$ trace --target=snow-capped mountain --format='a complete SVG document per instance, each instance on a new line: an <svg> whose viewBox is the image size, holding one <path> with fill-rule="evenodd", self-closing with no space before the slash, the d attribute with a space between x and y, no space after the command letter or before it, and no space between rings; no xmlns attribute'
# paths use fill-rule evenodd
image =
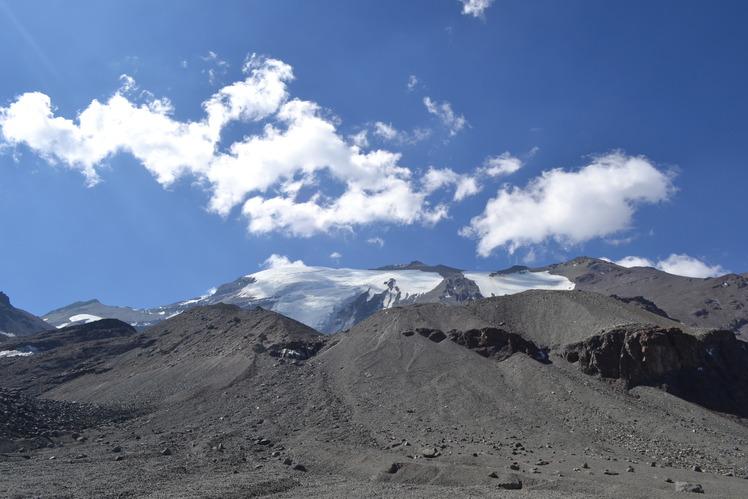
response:
<svg viewBox="0 0 748 499"><path fill-rule="evenodd" d="M210 295L156 308L139 310L126 307L111 307L95 301L79 302L46 314L43 319L57 327L88 322L100 318L117 318L140 328L150 326L194 306L220 303L234 304L244 308L265 308L297 320L327 335L351 327L380 309L417 303L436 302L455 304L487 297L515 293L531 289L567 290L575 287L568 278L543 271L532 272L525 269L495 273L483 272L467 272L443 266L428 266L416 261L407 265L390 266L372 270L342 269L307 266L292 266L270 269L241 277L233 282L221 285Z"/></svg>

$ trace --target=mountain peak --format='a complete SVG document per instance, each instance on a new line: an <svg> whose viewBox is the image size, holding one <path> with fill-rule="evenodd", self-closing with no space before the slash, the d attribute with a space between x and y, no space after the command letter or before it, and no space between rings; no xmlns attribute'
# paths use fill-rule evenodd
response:
<svg viewBox="0 0 748 499"><path fill-rule="evenodd" d="M432 266L417 260L415 260L407 264L403 264L389 265L372 269L375 270L419 270L425 272L432 272L437 273L445 277L460 273L462 270L442 265L438 265Z"/></svg>

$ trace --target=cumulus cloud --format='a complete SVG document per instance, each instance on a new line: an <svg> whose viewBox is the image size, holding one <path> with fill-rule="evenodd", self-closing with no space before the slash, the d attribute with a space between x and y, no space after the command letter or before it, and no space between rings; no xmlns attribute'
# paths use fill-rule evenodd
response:
<svg viewBox="0 0 748 499"><path fill-rule="evenodd" d="M487 204L483 213L472 219L470 225L461 230L460 235L478 239L478 254L485 257L498 247L506 247L511 255L519 247L542 243L550 238L565 246L579 244L594 238L607 236L630 228L635 211L639 206L667 200L673 191L672 176L655 168L646 158L630 156L616 152L595 159L588 165L576 171L551 170L530 181L525 188L505 186Z"/></svg>
<svg viewBox="0 0 748 499"><path fill-rule="evenodd" d="M620 260L613 262L624 267L653 267L668 273L688 277L703 278L720 276L730 272L718 265L711 266L698 259L685 254L672 254L668 257L655 263L650 259L634 256L628 256Z"/></svg>
<svg viewBox="0 0 748 499"><path fill-rule="evenodd" d="M330 258L336 260L342 258L342 254L338 252L334 252L330 254Z"/></svg>
<svg viewBox="0 0 748 499"><path fill-rule="evenodd" d="M466 174L459 174L450 169L438 169L430 168L423 178L422 181L426 192L430 193L448 186L455 186L454 201L460 201L469 196L476 194L481 190L476 177Z"/></svg>
<svg viewBox="0 0 748 499"><path fill-rule="evenodd" d="M429 193L445 187L454 186L455 191L453 201L461 201L465 198L479 193L482 189L481 183L490 178L508 175L517 171L523 166L521 160L506 152L494 157L488 157L484 162L483 166L476 169L472 174L460 174L448 168L435 170L432 166L422 178L423 190Z"/></svg>
<svg viewBox="0 0 748 499"><path fill-rule="evenodd" d="M273 254L265 260L260 266L266 270L271 269L275 269L289 267L304 267L306 266L302 260L291 261L287 256L275 254Z"/></svg>
<svg viewBox="0 0 748 499"><path fill-rule="evenodd" d="M246 78L221 88L201 104L206 116L198 121L177 121L169 100L146 96L145 102L135 103L118 90L106 103L95 100L73 120L55 115L55 109L48 95L37 92L24 93L6 108L0 108L0 130L6 142L13 146L24 144L48 161L81 171L92 185L100 180L98 170L107 158L119 153L129 153L147 168L158 182L166 186L187 175L196 178L210 193L209 210L226 217L237 205L248 219L248 230L253 233L280 231L301 236L336 230L352 230L355 226L377 222L403 224L434 224L448 215L447 205L432 205L427 198L431 192L423 189L411 170L400 165L401 154L385 150L366 151L366 134L347 140L338 133L337 123L327 117L316 103L290 97L288 83L294 79L292 67L279 60L251 55L242 66ZM222 144L222 133L230 123L257 123L260 129L231 144ZM134 88L136 82L128 77L124 81L126 88ZM391 133L386 126L381 126L381 134Z"/></svg>
<svg viewBox="0 0 748 499"><path fill-rule="evenodd" d="M463 5L462 13L465 15L471 15L477 18L483 18L484 12L493 2L493 0L460 0Z"/></svg>
<svg viewBox="0 0 748 499"><path fill-rule="evenodd" d="M450 136L454 136L464 128L468 124L467 121L463 115L458 115L454 112L450 103L446 101L439 103L433 101L430 97L426 96L423 100L428 112L435 115L441 122L444 126L448 128Z"/></svg>

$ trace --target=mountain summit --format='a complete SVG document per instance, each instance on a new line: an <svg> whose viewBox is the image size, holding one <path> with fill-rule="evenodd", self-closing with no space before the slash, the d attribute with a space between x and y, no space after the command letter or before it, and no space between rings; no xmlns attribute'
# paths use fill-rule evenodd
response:
<svg viewBox="0 0 748 499"><path fill-rule="evenodd" d="M724 329L748 336L748 274L729 274L714 278L692 278L674 275L656 269L641 267L627 268L605 260L580 256L570 261L539 268L516 266L494 272L466 271L443 265L432 266L418 261L366 270L302 266L292 266L269 269L241 277L232 282L221 285L210 295L149 309L137 309L104 305L95 300L79 302L46 314L43 319L57 327L83 323L102 318L117 318L141 329L160 322L194 306L225 303L247 308L261 307L293 318L325 334L329 334L350 328L379 310L419 303L436 303L456 305L494 296L513 294L533 289L590 291L614 297L625 302L676 320L687 326Z"/></svg>
<svg viewBox="0 0 748 499"><path fill-rule="evenodd" d="M532 289L573 290L574 284L564 276L553 275L546 271L493 274L489 272L467 272L441 265L431 266L415 261L406 265L394 265L371 270L342 269L308 266L290 266L265 270L241 277L232 282L221 285L210 295L150 309L138 310L125 307L110 307L95 301L81 302L47 313L43 319L59 327L106 317L121 319L140 329L155 324L195 306L223 303L237 305L243 308L261 307L293 318L325 334L331 334L351 327L379 310L418 303L440 303L454 305L487 297L514 293Z"/></svg>

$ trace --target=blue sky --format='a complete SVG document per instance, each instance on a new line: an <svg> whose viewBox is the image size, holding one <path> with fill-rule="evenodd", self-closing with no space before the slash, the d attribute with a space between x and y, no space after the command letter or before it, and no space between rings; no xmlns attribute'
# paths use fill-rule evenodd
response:
<svg viewBox="0 0 748 499"><path fill-rule="evenodd" d="M737 1L430 0L426 1L273 0L205 2L161 1L0 1L0 155L0 288L20 307L40 315L77 300L96 298L107 304L151 307L204 294L209 288L287 260L322 266L368 268L416 260L474 270L498 270L517 264L541 266L585 255L697 276L748 272L748 235L745 230L748 136L748 3Z"/></svg>

